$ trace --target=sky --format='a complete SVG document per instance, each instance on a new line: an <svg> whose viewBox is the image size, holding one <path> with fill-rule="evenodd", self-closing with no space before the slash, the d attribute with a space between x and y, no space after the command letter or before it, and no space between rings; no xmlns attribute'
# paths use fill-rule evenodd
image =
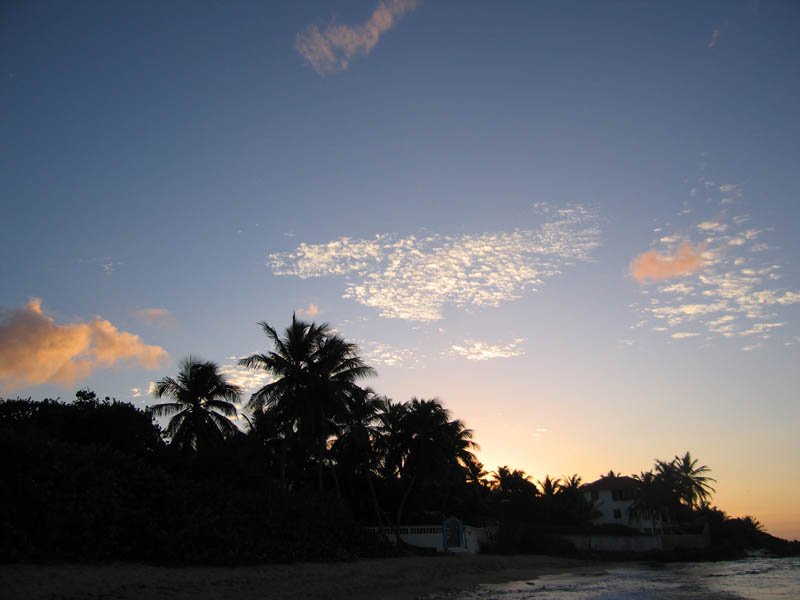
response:
<svg viewBox="0 0 800 600"><path fill-rule="evenodd" d="M733 516L754 515L774 534L800 539L800 369L800 118L800 5L794 2L462 2L439 0L363 0L287 3L176 1L166 3L9 1L0 8L0 196L4 224L0 252L0 396L71 399L80 387L146 407L151 382L176 372L179 360L190 353L217 362L229 379L251 392L266 382L265 375L236 366L237 358L270 349L259 322L285 329L293 317L330 323L379 373L368 385L397 401L437 397L474 432L487 470L506 464L541 479L578 473L588 482L611 469L632 475L689 450L717 478L713 502Z"/></svg>

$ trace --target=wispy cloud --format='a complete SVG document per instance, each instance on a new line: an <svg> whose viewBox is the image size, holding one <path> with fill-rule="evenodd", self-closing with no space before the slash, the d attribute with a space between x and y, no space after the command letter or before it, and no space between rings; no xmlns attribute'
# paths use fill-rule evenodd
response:
<svg viewBox="0 0 800 600"><path fill-rule="evenodd" d="M221 365L219 370L225 377L228 382L238 386L245 392L244 396L254 392L272 381L272 377L265 372L247 368L234 363Z"/></svg>
<svg viewBox="0 0 800 600"><path fill-rule="evenodd" d="M444 354L448 356L456 356L463 357L469 360L476 360L480 361L498 358L507 358L521 356L525 354L524 350L519 347L525 340L525 338L517 338L506 344L490 344L482 341L470 340L466 340L459 344L455 344Z"/></svg>
<svg viewBox="0 0 800 600"><path fill-rule="evenodd" d="M640 255L633 260L630 265L630 273L639 283L644 283L649 280L654 281L683 276L694 272L701 268L703 262L701 245L696 250L690 243L684 243L672 254L660 254L654 249Z"/></svg>
<svg viewBox="0 0 800 600"><path fill-rule="evenodd" d="M98 266L106 276L111 276L119 266L123 265L124 261L117 260L111 257L106 256L97 258L81 259L77 262Z"/></svg>
<svg viewBox="0 0 800 600"><path fill-rule="evenodd" d="M303 56L319 75L327 75L346 69L349 65L351 59L359 54L368 55L377 44L382 34L396 25L403 16L416 8L419 0L382 0L367 20L361 24L353 25L330 24L322 30L316 25L309 26L304 32L297 34L295 48Z"/></svg>
<svg viewBox="0 0 800 600"><path fill-rule="evenodd" d="M412 369L423 368L425 365L418 352L406 347L402 347L385 343L362 340L358 340L359 353L366 363L374 367L384 366L410 368Z"/></svg>
<svg viewBox="0 0 800 600"><path fill-rule="evenodd" d="M145 308L133 311L135 316L136 316L149 324L155 324L163 326L173 326L173 318L171 313L167 309L161 308Z"/></svg>
<svg viewBox="0 0 800 600"><path fill-rule="evenodd" d="M505 302L517 299L526 291L534 291L547 280L579 261L591 261L591 253L599 244L598 219L593 212L579 205L566 208L547 208L547 220L538 229L453 236L433 235L400 237L388 234L377 235L374 239L353 239L344 237L325 244L301 244L292 252L269 254L267 263L275 275L303 277L342 276L347 278L343 297L353 299L365 306L376 308L382 317L419 321L441 320L443 307L448 304L460 307L496 307Z"/></svg>
<svg viewBox="0 0 800 600"><path fill-rule="evenodd" d="M108 321L98 318L94 321L59 325L43 311L41 299L33 298L24 306L12 309L0 308L0 385L5 393L23 387L48 383L70 384L89 375L94 369L109 367L125 361L150 369L156 369L169 358L167 352L158 346L144 344L138 335L119 330Z"/></svg>

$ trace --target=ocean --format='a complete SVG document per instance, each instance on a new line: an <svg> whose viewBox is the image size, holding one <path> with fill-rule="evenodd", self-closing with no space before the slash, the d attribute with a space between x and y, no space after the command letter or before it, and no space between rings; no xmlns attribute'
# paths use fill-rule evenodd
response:
<svg viewBox="0 0 800 600"><path fill-rule="evenodd" d="M691 599L716 600L765 599L800 600L800 557L784 558L751 558L733 561L690 563L651 564L641 563L605 568L599 567L597 571L580 574L562 574L500 584L484 585L472 590L448 595L451 600L546 600L553 599L576 600L687 600Z"/></svg>

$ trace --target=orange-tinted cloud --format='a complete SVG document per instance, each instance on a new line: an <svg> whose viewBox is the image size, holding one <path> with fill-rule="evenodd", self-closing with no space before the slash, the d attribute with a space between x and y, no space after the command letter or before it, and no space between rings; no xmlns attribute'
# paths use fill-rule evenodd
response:
<svg viewBox="0 0 800 600"><path fill-rule="evenodd" d="M318 74L323 75L333 73L347 68L350 60L358 53L369 54L385 31L391 29L402 16L416 8L419 0L385 0L380 2L368 20L361 24L352 26L335 24L327 27L322 31L315 25L308 27L306 31L297 35L295 47L302 56L308 61Z"/></svg>
<svg viewBox="0 0 800 600"><path fill-rule="evenodd" d="M677 250L674 255L663 255L651 250L636 257L630 264L630 274L642 284L648 280L655 281L681 276L697 271L702 267L703 260L701 254L704 246L700 245L695 249L688 243L684 243Z"/></svg>
<svg viewBox="0 0 800 600"><path fill-rule="evenodd" d="M145 308L134 311L134 314L149 324L172 325L172 315L167 309L159 308Z"/></svg>
<svg viewBox="0 0 800 600"><path fill-rule="evenodd" d="M96 368L115 366L119 361L128 361L149 369L157 369L168 357L167 351L158 346L144 344L138 335L119 330L107 320L99 319L90 322L59 325L43 311L40 298L32 298L25 306L12 309L0 309L0 389L5 393L24 387L46 383L72 384L76 381L87 376Z"/></svg>
<svg viewBox="0 0 800 600"><path fill-rule="evenodd" d="M318 308L314 303L310 303L307 309L298 309L296 314L312 317L320 313Z"/></svg>

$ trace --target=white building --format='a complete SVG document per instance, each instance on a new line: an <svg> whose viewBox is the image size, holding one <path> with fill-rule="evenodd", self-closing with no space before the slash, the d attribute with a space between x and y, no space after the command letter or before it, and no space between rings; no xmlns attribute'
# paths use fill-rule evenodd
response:
<svg viewBox="0 0 800 600"><path fill-rule="evenodd" d="M591 501L599 514L592 522L595 526L599 525L614 524L626 526L650 534L661 533L663 528L661 521L657 519L654 524L649 520L632 515L630 510L636 498L638 483L636 479L627 476L605 477L580 487L587 501Z"/></svg>

